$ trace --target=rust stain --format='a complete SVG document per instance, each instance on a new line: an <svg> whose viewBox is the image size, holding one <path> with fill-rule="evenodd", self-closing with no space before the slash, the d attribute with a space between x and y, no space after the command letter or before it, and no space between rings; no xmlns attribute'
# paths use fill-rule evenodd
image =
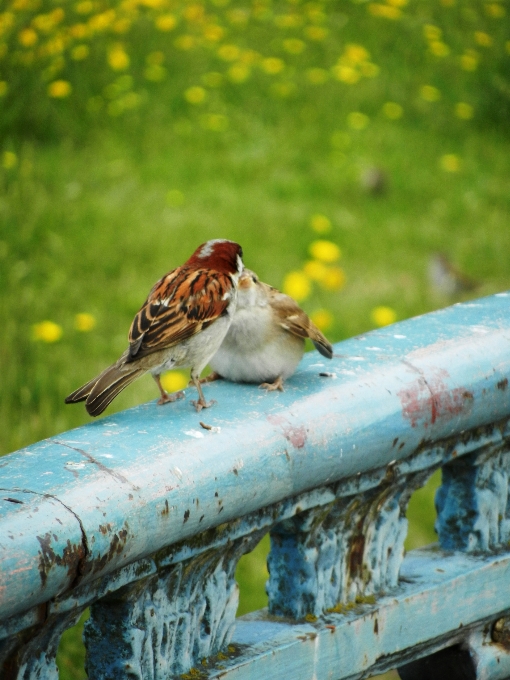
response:
<svg viewBox="0 0 510 680"><path fill-rule="evenodd" d="M188 520L190 516L190 511L188 508L184 513L184 518L183 523L186 523Z"/></svg>
<svg viewBox="0 0 510 680"><path fill-rule="evenodd" d="M49 574L54 565L67 568L69 577L77 572L80 562L85 557L85 547L81 544L74 544L68 539L61 555L56 553L51 546L52 538L55 539L49 532L41 536L36 537L41 547L39 561L39 572L43 588L45 586Z"/></svg>
<svg viewBox="0 0 510 680"><path fill-rule="evenodd" d="M458 388L450 389L445 381L450 376L445 369L438 369L432 376L427 379L420 377L409 387L398 392L398 396L401 402L404 417L410 421L412 427L416 427L419 423L426 427L433 424L439 419L448 419L470 410L474 399L473 393L465 388Z"/></svg>
<svg viewBox="0 0 510 680"><path fill-rule="evenodd" d="M503 379L497 383L497 388L501 390L505 390L508 386L508 379L506 378L504 379Z"/></svg>
<svg viewBox="0 0 510 680"><path fill-rule="evenodd" d="M161 515L164 516L168 516L169 514L169 506L168 501L169 500L165 499L165 508L161 511Z"/></svg>
<svg viewBox="0 0 510 680"><path fill-rule="evenodd" d="M361 574L363 561L363 556L365 544L365 537L361 532L352 537L349 554L349 572L351 579L352 579Z"/></svg>

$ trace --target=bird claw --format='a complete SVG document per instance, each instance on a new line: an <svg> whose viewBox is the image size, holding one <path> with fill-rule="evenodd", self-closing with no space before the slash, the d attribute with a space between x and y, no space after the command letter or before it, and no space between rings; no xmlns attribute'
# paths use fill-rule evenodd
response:
<svg viewBox="0 0 510 680"><path fill-rule="evenodd" d="M191 403L195 408L197 412L200 412L202 409L211 407L213 404L217 403L216 400L210 400L209 402L203 401L199 399L200 400L194 401L196 400L192 400Z"/></svg>
<svg viewBox="0 0 510 680"><path fill-rule="evenodd" d="M158 405L162 405L166 403L174 402L185 397L185 393L182 391L181 391L174 393L170 394L166 393L160 397L160 398L157 402Z"/></svg>
<svg viewBox="0 0 510 680"><path fill-rule="evenodd" d="M259 389L266 389L268 392L277 390L282 392L284 391L283 384L283 380L280 375L273 383L263 383L259 385Z"/></svg>

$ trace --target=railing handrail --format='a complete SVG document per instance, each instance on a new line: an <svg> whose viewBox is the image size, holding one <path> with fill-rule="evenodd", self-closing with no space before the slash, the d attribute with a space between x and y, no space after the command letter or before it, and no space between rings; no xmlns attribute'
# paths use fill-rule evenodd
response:
<svg viewBox="0 0 510 680"><path fill-rule="evenodd" d="M336 357L329 363L316 353L308 354L283 394L267 394L251 386L220 383L207 386L217 405L197 415L187 399L161 408L152 402L43 441L3 458L0 477L0 620L23 612L80 583L84 583L172 544L305 491L404 461L423 446L449 437L454 432L469 431L510 415L510 393L507 377L510 372L510 294L505 293L422 316L335 345ZM206 421L214 430L203 429L198 421ZM455 456L464 453L458 445Z"/></svg>

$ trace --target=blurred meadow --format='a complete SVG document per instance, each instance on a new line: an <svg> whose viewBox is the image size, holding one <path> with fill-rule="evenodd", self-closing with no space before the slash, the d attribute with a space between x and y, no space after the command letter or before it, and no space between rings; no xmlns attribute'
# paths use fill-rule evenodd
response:
<svg viewBox="0 0 510 680"><path fill-rule="evenodd" d="M0 302L2 314L0 444L2 454L89 421L85 408L64 406L64 397L119 356L125 348L130 321L154 282L209 238L226 237L242 243L246 264L269 283L294 296L333 342L462 300L510 288L510 25L510 4L477 0L316 0L4 0L0 17ZM241 613L264 606L265 555L268 545L266 541L240 563ZM409 548L434 540L433 492L438 476L411 499ZM62 679L84 678L79 631L67 631L58 656ZM153 379L146 377L124 392L108 411L120 410L157 397ZM179 389L188 382L183 372L166 375L167 389Z"/></svg>

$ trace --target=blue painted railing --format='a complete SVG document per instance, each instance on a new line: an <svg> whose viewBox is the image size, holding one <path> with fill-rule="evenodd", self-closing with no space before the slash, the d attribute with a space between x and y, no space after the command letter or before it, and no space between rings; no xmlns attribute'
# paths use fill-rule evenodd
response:
<svg viewBox="0 0 510 680"><path fill-rule="evenodd" d="M35 444L0 461L0 678L29 680L57 678L55 656L61 635L90 606L91 613L85 629L88 675L95 680L193 678L309 680L359 678L397 667L402 678L509 678L510 666L510 513L508 499L510 462L510 292L422 316L336 345L336 357L328 364L316 352L308 354L283 393L266 394L255 386L214 383L206 387L218 404L198 416L186 399L160 408L153 402ZM236 563L270 531L268 609L236 619L237 587L234 578ZM437 496L438 545L404 554L408 498L440 467L443 481ZM214 428L202 429L200 419Z"/></svg>

